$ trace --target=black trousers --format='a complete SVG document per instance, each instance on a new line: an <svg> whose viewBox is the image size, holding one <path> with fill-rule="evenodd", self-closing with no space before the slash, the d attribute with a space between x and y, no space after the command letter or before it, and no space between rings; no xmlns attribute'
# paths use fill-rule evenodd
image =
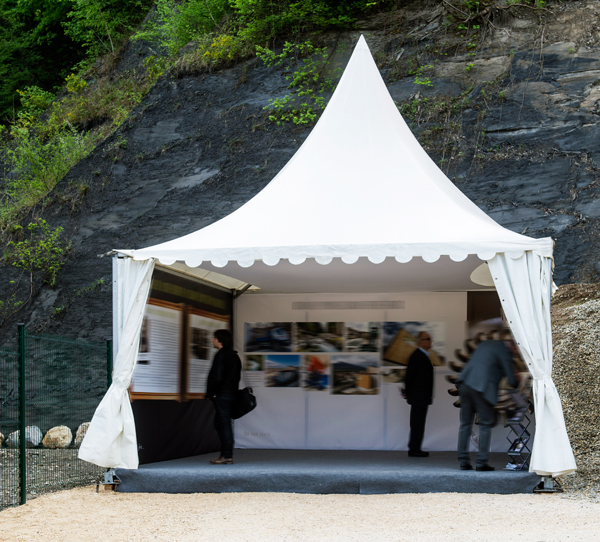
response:
<svg viewBox="0 0 600 542"><path fill-rule="evenodd" d="M419 405L411 405L410 418L410 432L408 450L411 452L421 451L422 442L423 440L427 414L428 410L428 405L423 406Z"/></svg>
<svg viewBox="0 0 600 542"><path fill-rule="evenodd" d="M227 458L233 458L234 439L231 414L235 396L220 396L213 399L213 403L215 410L214 426L220 439L221 447L221 456Z"/></svg>

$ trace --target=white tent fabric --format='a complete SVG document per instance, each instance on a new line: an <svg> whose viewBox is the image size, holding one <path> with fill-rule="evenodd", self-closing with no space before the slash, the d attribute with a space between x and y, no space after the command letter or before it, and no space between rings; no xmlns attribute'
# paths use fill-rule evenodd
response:
<svg viewBox="0 0 600 542"><path fill-rule="evenodd" d="M501 227L463 195L425 153L401 116L389 94L365 42L361 37L335 92L317 125L299 150L265 189L236 211L208 227L172 241L139 250L118 250L138 261L157 259L164 265L227 269L220 271L253 285L291 284L309 269L310 280L303 282L303 291L332 293L332 280L368 291L399 291L404 283L418 284L426 261L435 271L428 275L433 290L455 290L457 271L467 277L480 263L477 258L494 262L495 282L523 353L529 359L536 382L537 434L533 461L538 474L561 474L575 469L556 390L551 382L551 343L547 289L551 283L552 239L532 239ZM79 457L101 465L131 468L134 453L135 431L132 423L126 424L123 413L129 414L124 396L136 356L133 352L123 359L119 393L110 389L112 411L107 405L89 429L95 429ZM127 326L118 344L137 345L141 322ZM132 285L132 290L141 300L146 294ZM103 453L93 453L92 446L99 445ZM368 266L374 264L374 271L369 278ZM114 414L116 428L109 423Z"/></svg>
<svg viewBox="0 0 600 542"><path fill-rule="evenodd" d="M534 379L533 391L536 420L536 432L529 469L542 476L557 476L570 473L577 468L566 430L560 398L551 377L552 369L552 345L550 311L550 305L552 285L552 260L527 251L521 257L513 259L503 254L499 254L488 262L491 273L507 319L521 353Z"/></svg>
<svg viewBox="0 0 600 542"><path fill-rule="evenodd" d="M532 239L505 229L490 218L457 189L424 151L402 118L383 81L363 37L361 37L327 108L305 142L279 174L258 194L235 212L211 225L188 235L149 248L122 252L138 259L157 258L166 266L182 260L191 268L210 261L217 269L234 260L242 267L252 266L257 259L271 266L286 258L293 264L301 264L308 258L315 258L318 263L326 264L339 257L346 263L355 263L361 256L380 264L387 256L404 263L417 255L432 263L445 254L455 261L462 261L470 254L477 254L486 261L500 251L518 255L529 249L551 258L553 248L552 239Z"/></svg>
<svg viewBox="0 0 600 542"><path fill-rule="evenodd" d="M105 467L119 467L131 469L137 469L139 463L134 418L128 393L139 351L139 337L146 303L150 289L155 260L151 259L141 262L122 257L117 264L118 284L116 317L119 324L119 337L117 354L112 376L112 384L96 410L80 448L78 458Z"/></svg>

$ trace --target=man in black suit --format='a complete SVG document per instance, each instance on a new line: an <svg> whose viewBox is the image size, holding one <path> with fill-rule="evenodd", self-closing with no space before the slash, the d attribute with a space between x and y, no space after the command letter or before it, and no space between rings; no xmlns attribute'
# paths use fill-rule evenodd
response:
<svg viewBox="0 0 600 542"><path fill-rule="evenodd" d="M410 420L410 432L408 450L408 457L428 457L429 453L421 449L423 439L428 407L432 403L434 370L429 358L429 351L432 345L432 340L429 333L422 331L417 335L418 347L412 354L409 359L405 377L405 391L407 402L411 405Z"/></svg>
<svg viewBox="0 0 600 542"><path fill-rule="evenodd" d="M514 344L508 334L506 343L498 340L490 340L482 342L477 348L456 381L460 396L460 423L458 445L458 457L461 470L472 470L469 454L469 445L475 412L479 414L479 449L476 460L476 471L493 471L494 467L488 464L492 428L495 424L496 417L494 407L497 403L499 382L503 376L507 377L510 385L515 387L519 384L512 370L512 355L511 350L515 349Z"/></svg>

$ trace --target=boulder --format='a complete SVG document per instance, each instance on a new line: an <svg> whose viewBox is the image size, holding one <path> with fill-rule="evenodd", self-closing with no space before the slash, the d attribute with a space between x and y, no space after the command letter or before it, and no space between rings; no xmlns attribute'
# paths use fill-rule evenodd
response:
<svg viewBox="0 0 600 542"><path fill-rule="evenodd" d="M40 429L36 426L27 426L25 429L25 442L27 448L38 446L42 440L43 435ZM12 448L19 448L19 431L15 431L10 434L6 440L7 447Z"/></svg>
<svg viewBox="0 0 600 542"><path fill-rule="evenodd" d="M81 444L90 424L90 422L83 422L78 428L76 434L74 443L75 447L79 448Z"/></svg>
<svg viewBox="0 0 600 542"><path fill-rule="evenodd" d="M56 449L57 448L66 448L72 443L72 432L67 426L61 425L52 428L47 432L42 441L42 445L46 448Z"/></svg>

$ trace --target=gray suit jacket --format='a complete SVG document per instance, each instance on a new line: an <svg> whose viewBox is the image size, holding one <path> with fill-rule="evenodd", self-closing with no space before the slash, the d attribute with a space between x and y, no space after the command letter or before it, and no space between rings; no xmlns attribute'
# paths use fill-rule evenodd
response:
<svg viewBox="0 0 600 542"><path fill-rule="evenodd" d="M509 350L502 341L490 340L481 342L455 382L459 385L464 383L471 388L482 393L486 401L492 405L497 405L498 386L502 377L506 376L511 386L516 387L518 383L512 369L512 356Z"/></svg>

